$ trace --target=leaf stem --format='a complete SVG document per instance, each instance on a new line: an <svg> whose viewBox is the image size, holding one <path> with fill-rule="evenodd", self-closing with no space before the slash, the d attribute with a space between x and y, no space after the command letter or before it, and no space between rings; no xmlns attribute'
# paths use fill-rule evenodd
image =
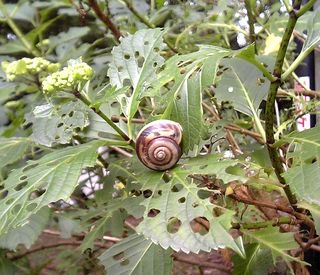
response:
<svg viewBox="0 0 320 275"><path fill-rule="evenodd" d="M121 138L128 142L128 143L131 147L135 148L135 144L133 140L129 138L129 136L124 132L107 116L98 108L93 107L92 102L79 91L74 91L73 93L75 97L79 99L80 100L91 109L98 115L111 127L121 136Z"/></svg>
<svg viewBox="0 0 320 275"><path fill-rule="evenodd" d="M28 52L34 56L41 56L41 55L40 51L33 46L30 42L24 35L20 29L14 21L10 16L2 0L0 0L0 9L6 19L6 21L9 26L15 34L20 40L26 48Z"/></svg>
<svg viewBox="0 0 320 275"><path fill-rule="evenodd" d="M273 75L277 79L272 82L271 83L266 103L265 116L265 128L267 145L270 159L278 179L280 183L284 186L284 190L291 204L296 204L296 198L292 193L288 185L287 186L285 180L281 175L284 171L277 149L272 145L275 143L274 130L275 106L275 102L278 89L282 82L281 75L284 61L289 43L292 34L298 18L296 11L300 8L302 0L295 0L293 7L289 14L289 18L280 46L276 59Z"/></svg>

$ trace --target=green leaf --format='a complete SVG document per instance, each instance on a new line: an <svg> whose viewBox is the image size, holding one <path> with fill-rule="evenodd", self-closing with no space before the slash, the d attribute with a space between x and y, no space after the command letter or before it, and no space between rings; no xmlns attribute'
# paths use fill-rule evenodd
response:
<svg viewBox="0 0 320 275"><path fill-rule="evenodd" d="M66 148L52 152L35 161L29 161L25 167L13 171L3 183L4 187L1 193L0 208L0 233L3 234L18 226L22 225L28 220L31 215L50 203L59 200L67 200L78 183L78 179L82 170L86 167L93 166L96 161L97 155L96 151L98 147L103 145L104 143L100 141L97 141L85 144Z"/></svg>
<svg viewBox="0 0 320 275"><path fill-rule="evenodd" d="M175 168L171 170L178 173L185 173L189 175L199 174L202 175L216 175L217 178L222 180L226 183L237 180L246 182L247 178L245 175L238 174L234 174L231 168L240 163L236 160L230 159L225 159L219 154L208 154L208 155L191 158L187 159L183 164L179 165Z"/></svg>
<svg viewBox="0 0 320 275"><path fill-rule="evenodd" d="M152 241L145 239L143 236L135 234L127 238L116 244L102 254L99 259L106 269L107 274L128 275L166 275L171 273L172 265L171 250L165 250L158 246L152 243Z"/></svg>
<svg viewBox="0 0 320 275"><path fill-rule="evenodd" d="M66 144L70 142L74 134L83 129L89 125L88 109L81 101L76 101L63 104L59 106L54 106L50 104L37 106L27 117L27 122L33 123L32 127L33 133L31 137L36 143L50 147L57 144Z"/></svg>
<svg viewBox="0 0 320 275"><path fill-rule="evenodd" d="M157 80L152 84L153 90L149 91L151 96L158 96L161 87L171 85L167 94L161 98L161 102L167 106L162 118L167 118L170 116L174 103L180 92L183 86L187 81L188 79L192 77L195 71L200 70L196 75L201 75L198 83L200 86L196 89L202 91L210 85L214 84L216 76L221 59L232 54L232 51L223 48L212 46L206 46L202 45L199 51L184 55L176 55L172 57L165 62L165 68L160 72ZM169 83L173 81L173 85Z"/></svg>
<svg viewBox="0 0 320 275"><path fill-rule="evenodd" d="M286 251L296 249L300 246L295 242L294 233L292 232L281 233L277 227L269 227L267 228L261 229L257 231L242 230L243 233L254 241L258 243L262 247L269 248L271 251L274 265L276 262L276 257L280 257L289 264L290 261L294 261L302 263L299 259L291 256Z"/></svg>
<svg viewBox="0 0 320 275"><path fill-rule="evenodd" d="M201 140L201 137L204 137L205 129L202 116L203 115L201 101L201 79L199 75L192 79L187 80L183 83L180 92L180 98L174 101L173 111L171 115L171 119L175 121L179 122L182 127L183 131L182 136L182 140L183 150L186 154L194 149L194 146L199 144Z"/></svg>
<svg viewBox="0 0 320 275"><path fill-rule="evenodd" d="M253 117L256 124L261 134L265 134L258 115L258 110L261 103L266 97L268 92L270 82L266 79L260 71L253 65L244 60L233 58L235 59L229 59L223 62L223 73L215 91L215 95L219 102L224 101L231 102L236 110L249 116Z"/></svg>
<svg viewBox="0 0 320 275"><path fill-rule="evenodd" d="M36 213L31 216L30 217L26 224L20 227L15 228L11 230L5 234L0 236L0 247L12 250L15 250L19 244L23 244L28 250L38 238L42 231L48 223L51 211L48 207L44 207Z"/></svg>
<svg viewBox="0 0 320 275"><path fill-rule="evenodd" d="M22 158L23 158L25 153L29 147L31 143L30 139L24 138L0 138L0 156L1 160L0 165L0 169L8 165L13 163Z"/></svg>
<svg viewBox="0 0 320 275"><path fill-rule="evenodd" d="M162 65L164 61L160 54L160 52L165 46L162 39L163 33L160 29L145 29L137 31L134 35L130 35L122 39L120 45L113 48L112 53L113 58L107 75L110 77L110 83L118 88L131 85L133 89L131 96L129 98L124 94L118 97L119 101L122 105L124 111L128 118L128 124L129 134L131 137L131 120L134 116L141 100L145 95L148 88L150 89L150 84L152 80L156 79L156 72Z"/></svg>
<svg viewBox="0 0 320 275"><path fill-rule="evenodd" d="M239 256L240 255L235 255L232 260L234 266L233 275L269 275L269 270L272 265L272 257L269 249L265 249L261 248L261 245L254 243L256 244L250 244L245 247L246 255L245 259Z"/></svg>
<svg viewBox="0 0 320 275"><path fill-rule="evenodd" d="M314 163L310 164L301 163L294 167L292 167L286 172L283 175L286 181L289 185L293 193L300 199L308 202L313 203L320 205L320 187L319 183L320 173L319 161Z"/></svg>
<svg viewBox="0 0 320 275"><path fill-rule="evenodd" d="M320 206L315 204L313 204L307 201L302 201L298 202L299 207L304 208L310 211L311 214L314 221L317 234L319 235L320 231Z"/></svg>
<svg viewBox="0 0 320 275"><path fill-rule="evenodd" d="M170 247L177 251L181 250L187 253L192 252L197 253L201 250L206 251L223 247L229 247L241 255L244 255L241 239L235 241L228 231L231 227L231 222L233 218L234 212L219 205L211 202L210 197L211 191L205 188L201 188L185 177L189 174L189 170L181 170L177 169L171 171L172 180L166 183L162 180L162 173L144 172L138 179L142 186L141 190L143 194L148 193L152 194L145 198L141 204L146 208L143 221L139 224L137 231L142 233L146 237L159 244L166 249ZM207 219L210 229L202 234L193 231L193 226L197 218ZM217 170L212 170L211 173L219 172L222 167L218 167ZM173 223L173 229L171 228Z"/></svg>

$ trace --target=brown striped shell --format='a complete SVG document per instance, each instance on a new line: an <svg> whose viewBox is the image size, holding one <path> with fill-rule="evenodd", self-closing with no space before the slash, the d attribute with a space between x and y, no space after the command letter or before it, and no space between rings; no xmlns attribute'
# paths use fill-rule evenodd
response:
<svg viewBox="0 0 320 275"><path fill-rule="evenodd" d="M175 165L180 158L182 153L181 148L182 132L182 128L180 124L173 121L167 120L158 120L148 124L142 128L137 137L136 144L136 151L139 158L142 163L149 168L154 170L161 171L169 169Z"/></svg>

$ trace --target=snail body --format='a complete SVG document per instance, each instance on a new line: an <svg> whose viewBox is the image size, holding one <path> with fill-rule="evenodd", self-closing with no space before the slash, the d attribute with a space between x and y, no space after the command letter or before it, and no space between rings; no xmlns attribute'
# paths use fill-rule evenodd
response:
<svg viewBox="0 0 320 275"><path fill-rule="evenodd" d="M136 143L136 150L138 157L143 164L149 168L153 170L162 171L169 169L175 165L181 157L182 153L181 147L182 135L182 128L180 124L173 121L167 120L158 120L150 123L143 127L140 131L137 136Z"/></svg>

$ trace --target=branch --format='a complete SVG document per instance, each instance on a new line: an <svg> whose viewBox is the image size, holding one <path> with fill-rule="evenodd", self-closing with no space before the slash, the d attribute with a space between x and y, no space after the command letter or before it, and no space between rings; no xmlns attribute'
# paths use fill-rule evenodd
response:
<svg viewBox="0 0 320 275"><path fill-rule="evenodd" d="M97 0L88 0L88 3L89 5L93 10L97 16L105 25L108 29L110 29L113 35L116 39L119 43L120 41L120 37L122 37L122 35L119 29L118 28L110 19L106 14L102 12L99 6L96 1Z"/></svg>
<svg viewBox="0 0 320 275"><path fill-rule="evenodd" d="M292 34L298 18L296 11L300 8L302 0L295 0L293 7L289 14L289 18L280 46L276 59L275 66L273 73L273 76L277 78L275 81L271 82L266 104L265 117L265 128L267 145L270 159L278 179L281 184L284 185L284 190L291 204L296 204L296 199L292 193L288 185L287 186L285 180L281 175L284 171L277 149L273 147L274 142L275 144L274 130L275 106L275 102L278 89L280 86L282 81L281 76L284 61L289 43Z"/></svg>
<svg viewBox="0 0 320 275"><path fill-rule="evenodd" d="M289 216L284 216L276 218L275 218L271 220L262 222L250 223L234 223L232 224L232 228L237 229L258 229L267 227L272 226L278 226L284 224L288 224L292 225L294 224L298 224L297 220Z"/></svg>

